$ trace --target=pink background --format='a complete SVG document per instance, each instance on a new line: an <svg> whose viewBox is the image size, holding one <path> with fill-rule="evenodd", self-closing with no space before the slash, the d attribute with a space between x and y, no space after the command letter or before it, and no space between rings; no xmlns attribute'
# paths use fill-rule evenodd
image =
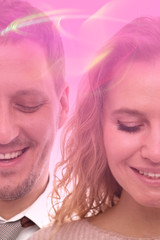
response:
<svg viewBox="0 0 160 240"><path fill-rule="evenodd" d="M52 10L52 18L59 29L62 37L65 49L66 61L66 79L70 85L70 106L74 103L76 92L78 82L88 65L90 60L95 54L96 50L100 48L106 41L111 36L121 27L126 23L131 20L137 17L142 16L155 16L160 15L160 0L44 0L28 0L33 4L47 13ZM55 10L59 10L59 14L55 14Z"/></svg>
<svg viewBox="0 0 160 240"><path fill-rule="evenodd" d="M156 16L160 15L160 0L44 0L28 0L34 5L38 7L47 13L52 10L52 18L59 29L65 47L66 65L66 79L70 86L70 108L72 109L75 99L78 84L90 61L100 47L120 28L129 21L137 17L144 16ZM60 157L58 149L59 141L58 137L53 152L54 161ZM59 14L55 14L55 10L59 10Z"/></svg>

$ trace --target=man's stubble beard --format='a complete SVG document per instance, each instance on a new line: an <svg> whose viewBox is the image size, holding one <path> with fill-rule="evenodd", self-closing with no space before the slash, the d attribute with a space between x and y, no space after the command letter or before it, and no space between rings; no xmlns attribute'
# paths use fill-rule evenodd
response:
<svg viewBox="0 0 160 240"><path fill-rule="evenodd" d="M14 187L10 185L9 184L4 186L5 187L0 187L0 201L11 201L16 200L22 198L31 191L33 187L37 181L38 176L34 175L36 174L31 173L28 178L27 178L22 182L15 187Z"/></svg>
<svg viewBox="0 0 160 240"><path fill-rule="evenodd" d="M35 185L36 185L40 178L43 174L48 160L47 159L49 156L49 147L51 143L46 143L43 150L38 158L39 158L38 165L36 165L36 167L40 170L37 172L35 171L35 165L32 169L32 172L30 172L24 181L20 183L16 186L15 187L8 184L2 187L0 186L0 201L11 201L20 199L24 197L30 192L31 192ZM6 178L16 173L9 172L9 173L1 171L0 174L2 176Z"/></svg>

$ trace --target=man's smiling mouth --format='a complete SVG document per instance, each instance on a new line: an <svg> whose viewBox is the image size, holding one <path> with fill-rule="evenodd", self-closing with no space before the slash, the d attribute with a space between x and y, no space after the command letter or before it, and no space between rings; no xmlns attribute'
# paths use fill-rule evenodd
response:
<svg viewBox="0 0 160 240"><path fill-rule="evenodd" d="M0 153L0 162L6 162L11 160L15 160L14 159L19 157L29 148L25 148L21 150L20 150L7 153Z"/></svg>

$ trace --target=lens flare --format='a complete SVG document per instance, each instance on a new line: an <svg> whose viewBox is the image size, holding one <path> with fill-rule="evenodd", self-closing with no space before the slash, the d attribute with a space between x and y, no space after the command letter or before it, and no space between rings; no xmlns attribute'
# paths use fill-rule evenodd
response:
<svg viewBox="0 0 160 240"><path fill-rule="evenodd" d="M101 48L103 41L101 40L106 39L106 35L103 31L98 34L96 30L105 29L103 26L105 25L103 21L109 21L125 23L124 19L113 17L109 14L115 6L115 1L106 3L92 14L87 12L83 10L75 9L56 9L42 13L35 14L20 18L12 22L4 29L0 32L0 36L4 37L7 33L12 32L23 35L27 34L23 28L29 26L49 21L53 21L56 26L62 37L67 38L64 40L70 40L76 43L78 47L75 51L75 54L77 51L77 55L71 54L71 50L68 54L69 56L68 58L71 62L72 72L72 76L74 75L78 76L83 74L90 69L103 60L112 50L111 48L106 52L100 55L89 65L88 63L90 62L92 54L95 53L96 49ZM76 31L72 29L72 25L76 21L77 27ZM77 62L74 65L73 69L73 62ZM82 48L82 51L77 50ZM76 58L76 61L73 60ZM73 46L74 49L74 43Z"/></svg>
<svg viewBox="0 0 160 240"><path fill-rule="evenodd" d="M101 62L112 52L113 48L111 48L109 49L103 53L100 54L94 59L86 70L86 71L90 70L96 66L97 64Z"/></svg>
<svg viewBox="0 0 160 240"><path fill-rule="evenodd" d="M27 16L22 18L17 19L9 24L6 28L1 31L1 36L3 36L9 32L13 31L19 33L23 33L19 31L19 30L24 27L41 23L46 22L52 20L55 22L57 22L57 27L59 31L63 34L68 37L72 37L73 38L74 36L68 33L62 27L62 21L66 20L85 19L89 17L90 15L85 14L81 13L77 10L69 9L58 9L60 10L55 10L47 12L44 13L46 14L40 13L36 14Z"/></svg>
<svg viewBox="0 0 160 240"><path fill-rule="evenodd" d="M105 4L102 8L92 15L90 14L85 14L79 10L77 9L60 9L56 10L48 11L44 13L40 13L31 15L21 18L17 19L9 24L6 28L1 31L1 36L3 36L9 32L13 31L18 33L20 34L25 34L19 30L24 27L32 25L41 23L52 20L56 23L58 23L56 25L61 34L62 34L66 37L70 38L77 39L75 35L70 33L62 27L62 23L67 20L82 20L81 26L78 27L85 26L90 22L94 20L105 20L120 21L125 22L121 19L118 19L109 17L105 14L104 14L109 4Z"/></svg>

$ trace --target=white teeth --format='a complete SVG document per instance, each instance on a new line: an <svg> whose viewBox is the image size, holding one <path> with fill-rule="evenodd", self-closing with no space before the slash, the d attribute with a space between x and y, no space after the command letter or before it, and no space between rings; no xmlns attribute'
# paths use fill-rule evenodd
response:
<svg viewBox="0 0 160 240"><path fill-rule="evenodd" d="M22 150L20 151L9 153L4 153L6 154L0 153L0 160L3 160L1 159L5 160L4 159L7 160L15 158L19 156L24 152Z"/></svg>
<svg viewBox="0 0 160 240"><path fill-rule="evenodd" d="M142 175L147 176L151 178L160 178L160 173L156 173L144 172L140 170L138 172Z"/></svg>
<svg viewBox="0 0 160 240"><path fill-rule="evenodd" d="M153 173L148 173L149 178L150 177L154 177L156 175Z"/></svg>
<svg viewBox="0 0 160 240"><path fill-rule="evenodd" d="M160 174L155 174L155 177L158 178L160 177Z"/></svg>
<svg viewBox="0 0 160 240"><path fill-rule="evenodd" d="M147 176L149 174L147 173L143 173L143 175Z"/></svg>
<svg viewBox="0 0 160 240"><path fill-rule="evenodd" d="M4 154L4 159L10 159L12 154L8 153Z"/></svg>

